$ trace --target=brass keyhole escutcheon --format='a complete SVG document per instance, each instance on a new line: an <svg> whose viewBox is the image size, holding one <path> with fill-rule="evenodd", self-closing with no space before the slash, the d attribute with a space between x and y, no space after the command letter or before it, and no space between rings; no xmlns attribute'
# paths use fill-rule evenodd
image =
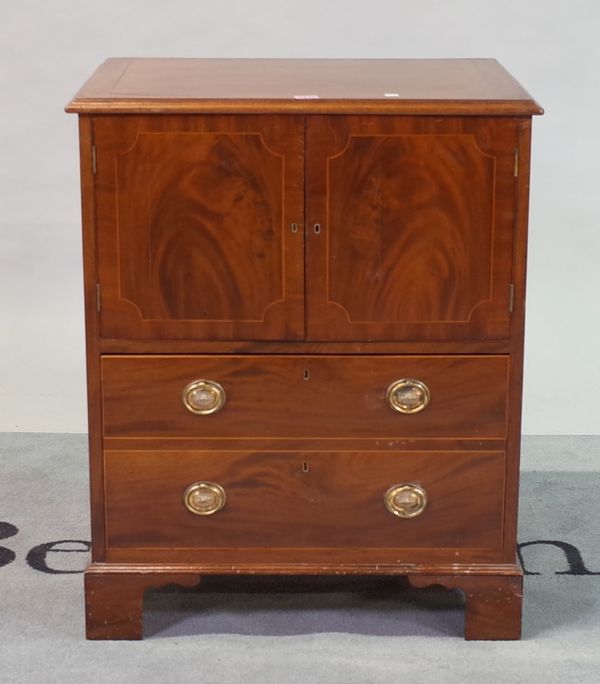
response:
<svg viewBox="0 0 600 684"><path fill-rule="evenodd" d="M214 514L223 508L226 502L226 496L224 488L216 483L204 481L191 484L185 491L183 497L184 504L188 510L196 515L200 515L204 516Z"/></svg>
<svg viewBox="0 0 600 684"><path fill-rule="evenodd" d="M390 407L394 410L404 414L412 414L417 413L425 409L430 401L430 393L428 387L422 382L418 380L410 378L405 378L393 382L388 388L386 392L386 398Z"/></svg>
<svg viewBox="0 0 600 684"><path fill-rule="evenodd" d="M200 379L192 382L185 387L182 394L182 400L185 407L191 412L200 415L209 415L217 412L223 407L226 401L226 396L224 388L217 382L209 380Z"/></svg>
<svg viewBox="0 0 600 684"><path fill-rule="evenodd" d="M418 485L407 483L391 486L384 495L384 502L386 507L389 512L401 518L412 518L422 514L427 505L427 495L424 489Z"/></svg>

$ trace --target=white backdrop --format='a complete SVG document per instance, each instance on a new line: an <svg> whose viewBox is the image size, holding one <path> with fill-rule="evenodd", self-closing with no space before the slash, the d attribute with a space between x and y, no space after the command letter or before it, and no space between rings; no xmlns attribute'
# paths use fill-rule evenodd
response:
<svg viewBox="0 0 600 684"><path fill-rule="evenodd" d="M76 116L63 114L62 107L98 63L111 56L286 57L497 57L546 109L546 116L534 119L524 430L528 434L600 434L600 364L597 359L600 333L600 172L600 127L597 122L600 105L600 4L595 0L371 0L363 4L341 0L168 0L104 0L2 1L0 30L0 431L82 432L86 431Z"/></svg>

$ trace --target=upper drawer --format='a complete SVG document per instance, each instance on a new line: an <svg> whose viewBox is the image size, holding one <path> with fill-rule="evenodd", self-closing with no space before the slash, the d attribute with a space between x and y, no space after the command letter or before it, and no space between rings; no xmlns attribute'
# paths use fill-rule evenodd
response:
<svg viewBox="0 0 600 684"><path fill-rule="evenodd" d="M108 437L295 438L504 438L506 434L508 356L474 356L149 356L104 356L102 362L104 436ZM223 405L217 412L206 414L193 413L184 403L187 396L188 404L200 410L214 408L213 401L222 400ZM199 380L211 382L207 385L193 385Z"/></svg>

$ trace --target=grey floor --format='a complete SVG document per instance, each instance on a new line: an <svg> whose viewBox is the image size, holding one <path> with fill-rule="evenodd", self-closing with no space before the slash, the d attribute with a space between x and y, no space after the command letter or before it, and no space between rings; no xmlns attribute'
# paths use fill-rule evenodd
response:
<svg viewBox="0 0 600 684"><path fill-rule="evenodd" d="M521 642L464 642L461 637L463 617L460 594L440 590L404 591L388 580L330 580L317 584L301 580L213 580L201 591L163 591L150 594L146 601L144 642L88 642L84 640L82 570L86 563L89 536L85 437L81 435L2 433L0 441L0 682L114 682L291 683L364 684L395 681L430 682L600 682L600 460L600 437L524 437L520 537L526 570L524 636Z"/></svg>

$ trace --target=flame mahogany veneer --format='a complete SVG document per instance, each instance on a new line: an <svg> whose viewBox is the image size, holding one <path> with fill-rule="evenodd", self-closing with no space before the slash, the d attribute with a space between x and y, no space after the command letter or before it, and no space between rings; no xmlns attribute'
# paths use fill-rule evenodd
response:
<svg viewBox="0 0 600 684"><path fill-rule="evenodd" d="M209 574L406 575L415 588L436 584L464 591L466 639L518 639L521 631L522 573L516 559L516 542L531 117L543 111L495 60L319 60L113 59L103 63L66 108L79 114L88 378L92 532L92 560L85 574L87 634L90 639L140 639L144 591L170 583L192 587Z"/></svg>

